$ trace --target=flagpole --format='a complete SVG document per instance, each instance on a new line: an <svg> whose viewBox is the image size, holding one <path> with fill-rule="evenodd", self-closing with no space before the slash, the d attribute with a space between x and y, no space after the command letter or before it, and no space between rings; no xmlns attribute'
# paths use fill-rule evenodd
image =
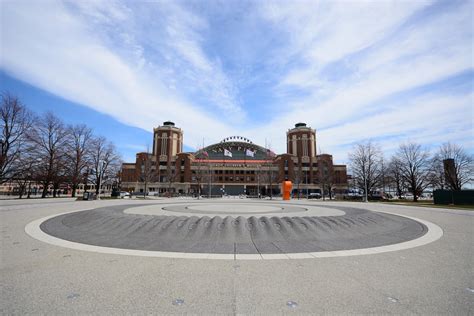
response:
<svg viewBox="0 0 474 316"><path fill-rule="evenodd" d="M223 149L223 169L226 170L227 170L225 164L225 157L226 157L225 153L226 149L224 147ZM222 183L221 192L223 198L224 195L224 183ZM224 181L226 177L225 178L225 173L224 176Z"/></svg>
<svg viewBox="0 0 474 316"><path fill-rule="evenodd" d="M247 166L246 161L247 153L247 149L248 148L244 147L244 168L245 170Z"/></svg>
<svg viewBox="0 0 474 316"><path fill-rule="evenodd" d="M202 147L201 158L200 165L203 166L204 166L203 162L204 148L204 136L202 139ZM201 193L201 184L200 182L198 190L199 194L200 197ZM203 173L200 175L202 176L204 172L203 170Z"/></svg>
<svg viewBox="0 0 474 316"><path fill-rule="evenodd" d="M209 185L208 190L209 190L208 194L208 198L211 198L212 186L212 182L211 169L211 165L209 157L209 153L207 156L208 162L208 166L209 172L208 177L209 175Z"/></svg>
<svg viewBox="0 0 474 316"><path fill-rule="evenodd" d="M271 148L266 148L267 152L266 153L267 165L269 170L268 171L269 178L268 180L270 187L270 199L272 199L273 189L273 166L271 161L270 163L271 154L271 150L269 149ZM265 146L267 147L267 146L269 147L272 146L267 144L267 140L265 137Z"/></svg>
<svg viewBox="0 0 474 316"><path fill-rule="evenodd" d="M195 158L197 165L196 175L195 180L197 182L197 198L199 201L201 194L201 184L203 180L203 173L204 175L202 160L202 149L198 144ZM191 183L195 182L191 178Z"/></svg>

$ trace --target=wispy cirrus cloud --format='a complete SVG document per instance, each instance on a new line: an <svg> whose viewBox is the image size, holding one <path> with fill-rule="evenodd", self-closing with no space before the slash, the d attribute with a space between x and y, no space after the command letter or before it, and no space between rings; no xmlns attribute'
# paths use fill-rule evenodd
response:
<svg viewBox="0 0 474 316"><path fill-rule="evenodd" d="M278 153L285 150L285 132L297 122L304 121L319 131L318 147L335 154L336 161L344 162L352 143L369 138L376 139L389 150L409 138L435 145L446 140L458 141L472 151L474 147L468 136L473 134L472 95L469 91L473 81L472 44L473 4L468 1L443 2L431 1L398 2L386 1L301 1L231 2L207 1L184 2L180 1L133 2L117 1L80 1L2 2L2 31L1 69L12 76L59 96L108 114L124 123L148 130L166 120L172 120L185 130L185 142L190 146L217 141L228 135L241 134L263 145L267 140Z"/></svg>
<svg viewBox="0 0 474 316"><path fill-rule="evenodd" d="M287 34L293 47L279 48L299 63L287 63L286 71L280 76L280 80L274 87L275 91L284 97L284 115L274 118L270 125L275 126L290 126L294 122L302 120L323 131L320 136L325 140L325 147L340 153L349 149L343 145L356 140L350 135L356 135L360 139L379 136L383 145L383 136L392 136L389 145L409 137L403 131L425 131L438 137L438 144L447 133L431 122L439 121L440 109L458 110L456 125L464 127L458 130L458 140L462 140L464 145L472 149L472 145L462 134L472 134L472 107L466 105L473 100L465 91L458 94L457 99L466 101L453 103L445 95L453 92L446 90L436 95L433 102L427 103L423 95L435 89L437 83L465 74L464 79L472 82L472 3L461 2L448 6L442 3L415 2L403 5L391 2L339 2L335 4L312 2L299 2L295 5L286 3L273 3L264 6L264 16ZM398 109L407 113L402 121L397 112L390 107L397 99L404 100L406 104L399 104ZM392 130L381 128L389 124L392 115L399 132L394 135ZM379 129L371 123L378 119L383 119ZM274 63L285 63L286 59L276 59ZM408 102L404 96L412 94L413 99ZM423 121L419 120L418 112L423 112ZM344 136L335 138L324 135L337 135ZM437 138L430 137L431 144Z"/></svg>
<svg viewBox="0 0 474 316"><path fill-rule="evenodd" d="M10 74L27 82L64 98L90 107L100 112L109 114L127 124L150 130L165 120L170 119L180 122L181 126L196 126L194 135L199 139L212 136L215 127L225 132L229 129L223 120L216 119L225 105L225 110L238 116L241 111L233 102L231 97L225 90L225 74L215 77L219 70L200 53L199 44L195 41L178 38L170 31L169 41L163 40L163 47L175 47L167 61L160 63L160 59L166 60L166 56L148 53L140 34L134 33L142 27L133 15L133 10L122 3L60 2L47 1L38 3L10 2L2 4L2 22L9 27L2 30L2 43L9 43L2 53L1 67ZM191 85L194 79L198 82L209 81L207 85L215 104L207 104L203 107L197 102L191 102L184 86ZM184 24L198 25L187 15L178 32L185 37ZM182 78L179 67L186 68L193 76L189 82ZM186 55L182 54L186 47L191 48ZM169 87L172 81L176 82L175 87ZM177 7L176 14L184 14ZM173 27L170 22L168 31ZM179 75L170 75L171 71Z"/></svg>
<svg viewBox="0 0 474 316"><path fill-rule="evenodd" d="M467 145L472 144L472 135L461 132L472 127L465 118L466 114L472 111L473 95L471 91L465 94L457 95L444 95L433 93L408 99L393 101L384 109L369 116L364 116L359 119L345 123L342 127L336 126L319 131L320 140L323 144L325 151L332 152L344 157L354 144L361 141L370 139L382 144L388 157L395 150L401 141L412 141L421 143L428 146L433 143L447 142L453 139Z"/></svg>

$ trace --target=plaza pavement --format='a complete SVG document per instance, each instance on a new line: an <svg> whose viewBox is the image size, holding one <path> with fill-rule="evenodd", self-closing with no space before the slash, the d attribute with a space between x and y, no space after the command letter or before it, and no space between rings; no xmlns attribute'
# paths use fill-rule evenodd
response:
<svg viewBox="0 0 474 316"><path fill-rule="evenodd" d="M324 258L281 260L215 260L154 258L90 252L54 246L35 239L25 233L25 225L40 218L69 211L124 204L137 205L146 202L131 200L75 201L69 199L25 200L0 201L0 238L1 242L0 265L0 314L265 314L414 314L431 315L435 314L468 315L474 313L474 245L473 241L474 213L469 211L385 205L377 203L366 204L345 202L310 201L319 206L336 205L360 207L414 217L434 223L443 229L443 237L429 244L404 250L368 255Z"/></svg>

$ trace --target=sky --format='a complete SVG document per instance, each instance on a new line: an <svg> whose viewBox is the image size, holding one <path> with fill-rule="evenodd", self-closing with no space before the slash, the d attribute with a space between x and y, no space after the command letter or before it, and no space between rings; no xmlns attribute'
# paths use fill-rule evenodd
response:
<svg viewBox="0 0 474 316"><path fill-rule="evenodd" d="M0 90L17 95L24 104L37 113L52 111L69 124L86 123L96 134L105 136L114 142L125 161L134 162L136 152L145 150L152 142L152 129L170 120L183 129L186 152L218 142L229 136L243 136L262 146L266 145L277 153L286 152L286 131L299 122L304 122L317 131L317 153L331 153L336 163L347 163L349 153L355 144L369 140L379 143L388 158L401 143L417 142L434 152L440 144L448 141L462 145L469 153L474 153L473 71L473 1L283 1L210 1L55 1L1 0Z"/></svg>

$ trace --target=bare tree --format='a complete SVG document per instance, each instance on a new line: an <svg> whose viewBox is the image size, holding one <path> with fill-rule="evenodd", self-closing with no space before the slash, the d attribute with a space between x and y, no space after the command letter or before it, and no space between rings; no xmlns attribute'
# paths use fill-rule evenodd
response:
<svg viewBox="0 0 474 316"><path fill-rule="evenodd" d="M319 160L318 163L318 181L322 187L322 193L323 201L325 198L325 192L327 189L330 200L332 199L332 191L334 184L334 176L333 166L329 161L325 160Z"/></svg>
<svg viewBox="0 0 474 316"><path fill-rule="evenodd" d="M264 182L269 184L269 188L267 192L265 193L270 196L268 197L273 200L273 190L275 189L276 185L278 182L278 172L273 171L273 163L272 161L265 163L265 175Z"/></svg>
<svg viewBox="0 0 474 316"><path fill-rule="evenodd" d="M405 181L402 175L402 168L401 163L396 157L392 157L392 158L388 166L387 170L389 181L395 188L397 197L401 199L404 192L406 186Z"/></svg>
<svg viewBox="0 0 474 316"><path fill-rule="evenodd" d="M83 175L90 163L91 155L91 147L92 133L91 129L84 125L75 125L68 128L70 137L70 141L68 143L67 153L68 163L67 167L68 171L68 177L70 180L72 187L72 197L76 197L76 191L82 180Z"/></svg>
<svg viewBox="0 0 474 316"><path fill-rule="evenodd" d="M267 157L267 161L262 164L258 170L258 180L260 184L260 185L264 190L264 195L269 197L271 199L273 198L273 194L272 190L274 189L274 185L277 181L277 176L278 176L277 172L273 172L272 167L272 163ZM244 181L246 180L244 175Z"/></svg>
<svg viewBox="0 0 474 316"><path fill-rule="evenodd" d="M175 182L178 175L177 171L176 173L175 171L171 164L169 164L166 171L166 179L168 183L168 187L167 191L168 197L170 197L172 196L171 191L172 186L174 182Z"/></svg>
<svg viewBox="0 0 474 316"><path fill-rule="evenodd" d="M53 191L53 197L57 197L61 192L60 185L68 181L68 176L67 171L68 161L66 153L67 153L67 144L68 140L66 140L63 147L61 148L60 155L56 161L54 168L54 174L52 179Z"/></svg>
<svg viewBox="0 0 474 316"><path fill-rule="evenodd" d="M204 150L200 150L196 155L196 160L195 165L197 165L197 167L193 172L193 176L197 184L198 192L197 197L199 200L202 193L201 188L201 187L205 182L208 179L209 173L208 163L204 162L205 158L209 159L209 154L205 151Z"/></svg>
<svg viewBox="0 0 474 316"><path fill-rule="evenodd" d="M26 192L28 198L30 197L31 187L31 183L33 182L38 166L38 165L33 155L27 151L26 151L19 156L18 175L15 179L16 184L17 182L18 188L19 198L21 199Z"/></svg>
<svg viewBox="0 0 474 316"><path fill-rule="evenodd" d="M270 149L272 144L268 144L268 147L266 151L266 157L267 161L266 165L267 169L267 177L266 182L269 183L270 188L269 189L269 194L271 201L273 198L273 184L278 182L277 181L278 177L278 172L274 172L273 167L274 163L274 159L277 155ZM308 185L308 180L309 176L305 180L306 185L306 189Z"/></svg>
<svg viewBox="0 0 474 316"><path fill-rule="evenodd" d="M146 198L148 184L151 182L156 182L158 178L158 175L157 170L155 164L153 160L153 156L150 152L148 148L145 156L141 163L139 180L144 183L144 198Z"/></svg>
<svg viewBox="0 0 474 316"><path fill-rule="evenodd" d="M447 188L445 171L444 169L443 160L441 159L436 155L431 159L430 164L429 181L433 189L439 189L443 190Z"/></svg>
<svg viewBox="0 0 474 316"><path fill-rule="evenodd" d="M464 185L473 181L474 172L473 157L467 153L465 151L461 146L447 142L441 145L437 153L433 159L434 167L438 172L438 179L442 181L440 178L444 178L446 187L453 190L461 190ZM446 168L444 165L446 162Z"/></svg>
<svg viewBox="0 0 474 316"><path fill-rule="evenodd" d="M15 178L21 177L21 163L19 163L20 154L25 151L26 143L26 131L32 126L33 118L29 111L21 103L17 97L13 96L8 93L4 93L1 97L2 98L0 112L1 127L0 144L0 183L4 183L10 181Z"/></svg>
<svg viewBox="0 0 474 316"><path fill-rule="evenodd" d="M350 165L356 185L359 189L363 190L366 196L376 189L380 184L382 174L381 169L381 161L382 153L379 145L368 141L369 142L356 144L352 151L349 155Z"/></svg>
<svg viewBox="0 0 474 316"><path fill-rule="evenodd" d="M56 190L60 180L65 161L64 159L66 151L67 131L64 127L62 121L53 114L48 112L39 119L38 121L27 133L29 145L29 150L32 154L38 166L38 170L37 176L43 186L42 198L46 197L50 185L54 184Z"/></svg>
<svg viewBox="0 0 474 316"><path fill-rule="evenodd" d="M429 152L421 147L421 145L415 143L401 144L395 156L400 163L400 168L402 176L407 185L409 190L413 195L413 201L416 202L418 198L426 187L427 187L431 184L430 179L430 159Z"/></svg>
<svg viewBox="0 0 474 316"><path fill-rule="evenodd" d="M113 144L109 142L103 137L99 137L97 138L93 138L91 142L91 170L90 168L93 183L95 184L95 188L96 194L98 194L101 186L108 181L112 179L116 176L120 169L120 159Z"/></svg>

